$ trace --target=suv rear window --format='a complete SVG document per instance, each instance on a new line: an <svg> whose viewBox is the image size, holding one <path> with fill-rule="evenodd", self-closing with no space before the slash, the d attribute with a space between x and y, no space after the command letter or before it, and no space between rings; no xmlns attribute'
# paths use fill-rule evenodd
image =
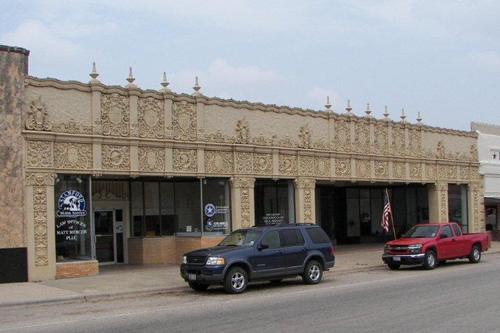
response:
<svg viewBox="0 0 500 333"><path fill-rule="evenodd" d="M313 243L317 244L324 243L329 243L330 241L329 237L326 234L320 227L315 227L313 228L306 228L306 231Z"/></svg>
<svg viewBox="0 0 500 333"><path fill-rule="evenodd" d="M279 231L282 246L286 247L289 246L297 246L304 245L304 240L302 235L299 230L295 229L285 229Z"/></svg>

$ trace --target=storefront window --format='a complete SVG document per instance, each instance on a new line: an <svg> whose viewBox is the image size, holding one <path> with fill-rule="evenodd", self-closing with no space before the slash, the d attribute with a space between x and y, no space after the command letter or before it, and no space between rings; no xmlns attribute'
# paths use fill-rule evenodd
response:
<svg viewBox="0 0 500 333"><path fill-rule="evenodd" d="M167 182L160 182L160 203L161 225L161 235L174 235L177 228L178 219L175 213L175 207L174 184L171 180Z"/></svg>
<svg viewBox="0 0 500 333"><path fill-rule="evenodd" d="M276 181L272 180L257 180L255 184L255 221L256 225L269 225L295 222L294 209L294 190L293 183L288 180L280 180Z"/></svg>
<svg viewBox="0 0 500 333"><path fill-rule="evenodd" d="M143 228L142 230L143 222L143 202L144 204L143 195L143 183L140 181L131 181L131 205L132 227L132 235L136 237L143 235Z"/></svg>
<svg viewBox="0 0 500 333"><path fill-rule="evenodd" d="M201 233L201 213L200 180L196 179L176 179L174 183L175 199L175 212L177 217L178 225L176 232L179 233Z"/></svg>
<svg viewBox="0 0 500 333"><path fill-rule="evenodd" d="M144 210L145 236L147 237L160 236L160 209L159 182L144 182Z"/></svg>
<svg viewBox="0 0 500 333"><path fill-rule="evenodd" d="M448 189L448 197L449 221L457 223L461 225L464 232L468 232L468 215L467 204L468 206L467 197L467 185L457 185L449 184Z"/></svg>
<svg viewBox="0 0 500 333"><path fill-rule="evenodd" d="M86 260L91 258L91 253L90 240L91 234L89 208L90 201L89 192L89 176L58 175L55 181L55 212L56 258L57 262L71 261L76 260Z"/></svg>
<svg viewBox="0 0 500 333"><path fill-rule="evenodd" d="M204 179L203 184L203 233L220 234L227 234L229 231L230 221L229 198L229 185L226 180L210 179Z"/></svg>

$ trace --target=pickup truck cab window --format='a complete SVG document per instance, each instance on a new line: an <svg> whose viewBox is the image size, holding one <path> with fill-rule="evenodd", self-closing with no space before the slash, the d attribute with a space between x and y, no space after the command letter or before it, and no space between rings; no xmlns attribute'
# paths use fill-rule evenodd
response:
<svg viewBox="0 0 500 333"><path fill-rule="evenodd" d="M280 246L280 239L278 231L274 230L266 233L263 237L261 243L262 245L266 245L269 249L273 249L281 247Z"/></svg>
<svg viewBox="0 0 500 333"><path fill-rule="evenodd" d="M454 237L453 236L450 226L446 225L447 226L442 227L440 234L440 236L444 236L443 235L447 237L448 238Z"/></svg>
<svg viewBox="0 0 500 333"><path fill-rule="evenodd" d="M461 236L462 234L461 228L456 224L452 224L453 229L455 233L455 236Z"/></svg>

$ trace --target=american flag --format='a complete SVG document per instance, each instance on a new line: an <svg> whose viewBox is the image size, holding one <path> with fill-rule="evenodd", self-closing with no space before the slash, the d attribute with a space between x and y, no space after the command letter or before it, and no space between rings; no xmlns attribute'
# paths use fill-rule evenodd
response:
<svg viewBox="0 0 500 333"><path fill-rule="evenodd" d="M388 191L386 190L385 189L384 196L384 206L382 218L381 225L384 231L387 233L389 232L389 219L392 214L392 212L390 202L388 195Z"/></svg>

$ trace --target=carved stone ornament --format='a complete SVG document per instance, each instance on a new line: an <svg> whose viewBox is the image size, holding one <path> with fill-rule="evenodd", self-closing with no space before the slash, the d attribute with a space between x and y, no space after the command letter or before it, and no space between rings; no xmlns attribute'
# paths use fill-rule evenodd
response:
<svg viewBox="0 0 500 333"><path fill-rule="evenodd" d="M74 119L70 119L68 122L62 123L53 124L52 128L54 132L64 133L77 134L92 134L93 132L92 126L88 126L77 123Z"/></svg>
<svg viewBox="0 0 500 333"><path fill-rule="evenodd" d="M375 161L375 177L380 178L385 178L389 176L389 162L385 161Z"/></svg>
<svg viewBox="0 0 500 333"><path fill-rule="evenodd" d="M216 151L205 151L205 170L207 173L224 174L233 174L233 156L232 152Z"/></svg>
<svg viewBox="0 0 500 333"><path fill-rule="evenodd" d="M279 168L280 174L285 175L296 175L297 173L297 157L294 155L288 155L280 154L279 157Z"/></svg>
<svg viewBox="0 0 500 333"><path fill-rule="evenodd" d="M238 174L252 174L253 172L253 154L250 152L235 152L235 173Z"/></svg>
<svg viewBox="0 0 500 333"><path fill-rule="evenodd" d="M337 176L344 177L350 177L351 175L351 159L336 159L335 162L335 173Z"/></svg>
<svg viewBox="0 0 500 333"><path fill-rule="evenodd" d="M138 101L138 127L139 137L155 138L160 139L164 137L165 131L164 110L163 112L162 102L156 99L157 98L148 97L146 98L140 98Z"/></svg>
<svg viewBox="0 0 500 333"><path fill-rule="evenodd" d="M254 186L255 178L245 177L235 177L231 178L232 188L239 192L239 196L240 210L239 217L241 225L244 228L251 227L251 216L252 212L251 201L251 190Z"/></svg>
<svg viewBox="0 0 500 333"><path fill-rule="evenodd" d="M62 169L70 169L89 170L93 168L93 163L92 144L68 143L54 143L55 155L55 167Z"/></svg>
<svg viewBox="0 0 500 333"><path fill-rule="evenodd" d="M27 166L30 167L43 168L47 168L52 167L53 161L52 146L52 142L36 141L27 141Z"/></svg>
<svg viewBox="0 0 500 333"><path fill-rule="evenodd" d="M122 137L129 136L130 130L129 100L128 97L115 93L111 94L103 94L101 97L101 117L102 133L103 135L122 136Z"/></svg>
<svg viewBox="0 0 500 333"><path fill-rule="evenodd" d="M375 152L379 154L386 154L388 149L388 128L386 124L384 123L378 123L380 124L376 124L374 129L375 131L374 136L374 140Z"/></svg>
<svg viewBox="0 0 500 333"><path fill-rule="evenodd" d="M432 164L426 164L425 168L426 170L426 178L431 180L435 180L436 178L436 165Z"/></svg>
<svg viewBox="0 0 500 333"><path fill-rule="evenodd" d="M182 140L193 141L197 139L197 117L195 105L184 101L173 103L172 124L173 131L173 135L174 139Z"/></svg>
<svg viewBox="0 0 500 333"><path fill-rule="evenodd" d="M363 120L359 120L359 121L354 124L356 124L355 137L355 143L354 148L355 146L357 152L365 153L369 153L371 144L370 141L370 125L369 121Z"/></svg>
<svg viewBox="0 0 500 333"><path fill-rule="evenodd" d="M47 198L47 191L46 186L37 186L33 186L33 221L34 243L35 265L38 266L48 266L48 243Z"/></svg>
<svg viewBox="0 0 500 333"><path fill-rule="evenodd" d="M40 173L26 172L25 177L25 184L28 186L54 186L55 174L51 173Z"/></svg>
<svg viewBox="0 0 500 333"><path fill-rule="evenodd" d="M250 142L250 138L249 127L248 122L244 119L240 120L237 121L235 132L235 142L238 143L243 144L247 144Z"/></svg>
<svg viewBox="0 0 500 333"><path fill-rule="evenodd" d="M404 179L406 176L406 164L403 162L393 162L393 178L400 179Z"/></svg>
<svg viewBox="0 0 500 333"><path fill-rule="evenodd" d="M436 157L440 159L442 159L446 158L446 151L444 146L443 141L439 141L437 144L436 149Z"/></svg>
<svg viewBox="0 0 500 333"><path fill-rule="evenodd" d="M342 152L346 152L350 151L351 147L351 137L350 122L345 120L339 120L335 122L335 139L333 143L332 141L332 146L333 150Z"/></svg>
<svg viewBox="0 0 500 333"><path fill-rule="evenodd" d="M41 131L51 131L51 124L48 118L48 112L46 106L42 101L41 96L37 96L39 97L31 101L27 117L25 124L26 129L30 130Z"/></svg>
<svg viewBox="0 0 500 333"><path fill-rule="evenodd" d="M371 161L369 160L356 160L356 165L357 177L366 179L371 178Z"/></svg>
<svg viewBox="0 0 500 333"><path fill-rule="evenodd" d="M143 171L156 172L161 172L165 170L165 151L163 148L143 147L138 147L139 165L139 170Z"/></svg>
<svg viewBox="0 0 500 333"><path fill-rule="evenodd" d="M102 165L104 169L120 170L125 171L130 170L130 153L129 146L113 145L102 145Z"/></svg>
<svg viewBox="0 0 500 333"><path fill-rule="evenodd" d="M421 179L422 177L422 165L419 163L411 163L409 164L410 168L410 177L414 179Z"/></svg>
<svg viewBox="0 0 500 333"><path fill-rule="evenodd" d="M314 156L299 156L299 175L308 176L314 176L315 174L315 160Z"/></svg>
<svg viewBox="0 0 500 333"><path fill-rule="evenodd" d="M308 125L305 125L299 128L299 142L298 147L301 148L307 149L312 148L311 131Z"/></svg>
<svg viewBox="0 0 500 333"><path fill-rule="evenodd" d="M476 144L472 144L470 147L470 159L473 161L477 161L478 159L478 153L477 146Z"/></svg>
<svg viewBox="0 0 500 333"><path fill-rule="evenodd" d="M393 139L392 144L392 154L398 156L402 156L406 155L406 142L405 129L404 125L398 125L400 124L396 125L392 128L392 135Z"/></svg>
<svg viewBox="0 0 500 333"><path fill-rule="evenodd" d="M326 157L316 157L315 160L315 170L316 176L323 177L329 177L330 175L330 158Z"/></svg>
<svg viewBox="0 0 500 333"><path fill-rule="evenodd" d="M422 155L422 132L420 128L414 128L409 130L409 151L410 155L414 156L418 156L417 157Z"/></svg>
<svg viewBox="0 0 500 333"><path fill-rule="evenodd" d="M255 174L264 175L271 175L273 171L273 158L272 154L266 153L254 153L253 160L253 169Z"/></svg>
<svg viewBox="0 0 500 333"><path fill-rule="evenodd" d="M193 149L173 149L173 170L179 172L188 172L195 173L197 170L197 151Z"/></svg>

